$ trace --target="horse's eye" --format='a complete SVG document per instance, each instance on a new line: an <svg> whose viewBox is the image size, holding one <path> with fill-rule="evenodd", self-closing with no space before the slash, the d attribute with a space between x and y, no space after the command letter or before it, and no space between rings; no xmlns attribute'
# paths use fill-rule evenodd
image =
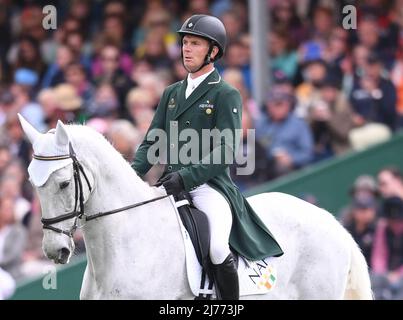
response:
<svg viewBox="0 0 403 320"><path fill-rule="evenodd" d="M70 181L67 181L60 183L60 189L65 189L70 183Z"/></svg>

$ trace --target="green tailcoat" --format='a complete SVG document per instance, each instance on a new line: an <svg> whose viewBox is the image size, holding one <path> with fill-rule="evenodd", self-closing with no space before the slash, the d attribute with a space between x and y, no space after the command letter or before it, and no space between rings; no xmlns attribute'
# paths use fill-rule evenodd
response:
<svg viewBox="0 0 403 320"><path fill-rule="evenodd" d="M132 166L135 171L141 176L147 173L155 162L151 157L147 158L147 153L159 143L164 146L167 162L164 174L178 171L183 180L186 192L192 190L204 183L208 184L223 195L230 204L233 215L233 222L229 242L231 247L241 255L252 260L256 260L271 256L279 256L284 253L269 231L259 218L231 179L229 173L229 163L224 159L234 159L235 145L238 145L237 139L211 138L211 143L201 143L207 139L200 138L206 133L213 129L220 132L234 132L241 127L242 102L239 92L222 80L217 71L213 71L185 100L185 92L187 85L186 79L167 87L163 94L145 139L137 150ZM167 140L161 141L155 139L155 129L161 129L166 132ZM192 135L197 132L198 140ZM215 159L221 159L220 163L216 163Z"/></svg>

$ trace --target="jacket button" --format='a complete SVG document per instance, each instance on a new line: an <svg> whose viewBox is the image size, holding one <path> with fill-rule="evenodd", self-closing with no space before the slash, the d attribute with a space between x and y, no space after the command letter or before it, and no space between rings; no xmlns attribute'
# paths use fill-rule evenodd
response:
<svg viewBox="0 0 403 320"><path fill-rule="evenodd" d="M172 126L176 127L178 123L177 121L172 121Z"/></svg>
<svg viewBox="0 0 403 320"><path fill-rule="evenodd" d="M174 148L175 146L172 142L170 145L171 148Z"/></svg>
<svg viewBox="0 0 403 320"><path fill-rule="evenodd" d="M186 125L190 125L190 121L188 121L190 120L186 121Z"/></svg>
<svg viewBox="0 0 403 320"><path fill-rule="evenodd" d="M168 171L171 171L172 170L172 166L170 164L168 167Z"/></svg>

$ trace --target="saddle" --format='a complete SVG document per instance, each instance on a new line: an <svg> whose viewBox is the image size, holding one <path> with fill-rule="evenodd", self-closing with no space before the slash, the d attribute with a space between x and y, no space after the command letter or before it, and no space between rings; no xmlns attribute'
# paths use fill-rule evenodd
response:
<svg viewBox="0 0 403 320"><path fill-rule="evenodd" d="M174 197L177 213L181 220L182 224L182 230L186 231L182 235L186 244L191 242L194 261L191 253L187 259L187 269L189 284L193 293L196 297L195 300L209 300L214 298L214 275L213 270L214 266L211 261L209 256L210 242L210 231L208 219L205 213L195 207L188 193L184 192ZM233 252L238 271L240 283L240 295L244 296L249 295L264 294L272 289L276 280L276 270L271 264L269 258L255 261L251 261L241 256L230 247L231 251ZM196 262L197 268L193 262ZM195 276L198 272L199 276Z"/></svg>
<svg viewBox="0 0 403 320"><path fill-rule="evenodd" d="M176 204L180 218L189 235L195 250L197 258L200 264L211 280L212 278L212 264L209 256L210 240L210 230L207 217L205 213L195 207L189 194L185 192L183 192L175 197Z"/></svg>

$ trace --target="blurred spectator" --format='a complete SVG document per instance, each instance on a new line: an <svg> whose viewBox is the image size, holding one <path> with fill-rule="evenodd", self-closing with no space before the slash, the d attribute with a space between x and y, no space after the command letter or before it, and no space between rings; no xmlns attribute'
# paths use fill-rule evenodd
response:
<svg viewBox="0 0 403 320"><path fill-rule="evenodd" d="M141 60L135 60L135 62L131 73L130 76L131 81L135 84L138 84L141 80L144 74L155 72L152 66L149 62L144 59L139 59ZM180 62L182 60L178 59L179 63ZM186 74L187 76L187 72L185 69ZM183 70L184 68L182 64Z"/></svg>
<svg viewBox="0 0 403 320"><path fill-rule="evenodd" d="M15 47L10 49L8 59L9 62L12 66L12 75L18 68L23 68L31 70L37 74L39 80L41 80L46 70L47 66L43 61L38 40L32 37L28 36L22 36Z"/></svg>
<svg viewBox="0 0 403 320"><path fill-rule="evenodd" d="M370 196L364 196L362 195L355 198L352 203L351 208L351 221L345 225L346 229L350 232L354 239L357 243L362 251L367 262L370 266L375 232L375 225L376 221L377 209L376 203L374 198Z"/></svg>
<svg viewBox="0 0 403 320"><path fill-rule="evenodd" d="M247 112L247 117L251 116L252 122L256 120L260 115L260 111L257 105L251 96L249 91L246 86L244 79L240 70L235 68L229 68L224 71L222 75L224 80L235 88L239 91L242 99L243 113Z"/></svg>
<svg viewBox="0 0 403 320"><path fill-rule="evenodd" d="M239 69L242 73L243 78L245 82L246 88L250 91L252 87L251 69L250 62L250 53L246 43L241 41L235 41L228 44L225 53L225 59L224 68L234 68ZM221 69L219 65L218 67L219 71Z"/></svg>
<svg viewBox="0 0 403 320"><path fill-rule="evenodd" d="M54 89L46 88L48 89L43 89L38 93L37 100L41 106L44 113L46 127L46 131L56 127L58 119L64 122L67 121L65 114L59 107L56 95Z"/></svg>
<svg viewBox="0 0 403 320"><path fill-rule="evenodd" d="M340 27L335 27L332 31L329 39L324 50L323 58L326 62L328 66L328 73L330 74L341 84L343 79L344 65L349 57L348 31Z"/></svg>
<svg viewBox="0 0 403 320"><path fill-rule="evenodd" d="M349 192L350 200L350 204L346 207L341 210L339 214L339 219L343 225L351 225L353 222L352 212L353 212L352 204L356 202L357 199L372 199L375 203L378 198L378 193L376 181L371 175L364 174L357 177L354 182Z"/></svg>
<svg viewBox="0 0 403 320"><path fill-rule="evenodd" d="M65 43L71 50L73 55L74 61L80 62L88 71L91 67L91 62L90 57L92 53L92 47L91 43L85 41L83 34L77 31L76 32L72 32L66 35Z"/></svg>
<svg viewBox="0 0 403 320"><path fill-rule="evenodd" d="M138 120L141 116L141 113L148 110L153 110L155 105L155 101L150 93L148 89L142 88L134 88L129 92L127 96L127 100L126 104L130 118L136 125L140 125L142 123Z"/></svg>
<svg viewBox="0 0 403 320"><path fill-rule="evenodd" d="M293 112L294 103L294 96L284 93L278 90L272 90L267 97L264 115L256 124L256 134L257 138L266 150L266 156L272 164L270 169L274 178L306 165L312 160L313 152L313 144L311 131L303 119L299 119Z"/></svg>
<svg viewBox="0 0 403 320"><path fill-rule="evenodd" d="M390 69L394 54L393 49L391 51L390 45L385 45L385 33L381 34L382 30L380 25L373 14L364 14L359 21L357 28L358 43L362 45L372 52L376 52L380 58L380 62L388 69ZM394 46L396 47L397 44L395 40Z"/></svg>
<svg viewBox="0 0 403 320"><path fill-rule="evenodd" d="M91 100L86 109L87 113L90 118L95 117L107 118L114 119L118 117L119 101L117 95L113 86L108 83L103 83L105 84L100 84L96 90L93 100Z"/></svg>
<svg viewBox="0 0 403 320"><path fill-rule="evenodd" d="M314 9L312 24L310 27L310 36L300 45L298 49L299 55L299 61L303 64L307 63L311 61L323 60L325 55L325 51L327 40L328 40L333 29L334 21L331 9L323 6L319 6Z"/></svg>
<svg viewBox="0 0 403 320"><path fill-rule="evenodd" d="M308 35L308 31L306 27L298 15L296 11L296 4L293 0L277 1L273 7L270 11L272 15L271 21L272 29L273 29L288 33L291 44L292 47L296 48L302 41L306 40Z"/></svg>
<svg viewBox="0 0 403 320"><path fill-rule="evenodd" d="M111 125L107 131L106 134L107 139L109 140L116 150L120 152L125 159L130 163L133 161L135 151L143 139L137 129L127 120L115 120Z"/></svg>
<svg viewBox="0 0 403 320"><path fill-rule="evenodd" d="M169 83L166 83L164 78L159 76L160 75L156 72L147 72L142 75L138 80L138 86L145 89L149 91L150 97L153 99L154 103L154 110L156 109L165 87L169 85Z"/></svg>
<svg viewBox="0 0 403 320"><path fill-rule="evenodd" d="M41 211L39 201L39 199L36 192L32 202L32 212L31 219L27 233L27 242L24 251L22 255L22 260L21 271L24 277L35 277L43 275L43 271L54 265L54 263L45 257L42 247L43 232L41 218Z"/></svg>
<svg viewBox="0 0 403 320"><path fill-rule="evenodd" d="M64 117L65 121L69 122L73 122L77 121L83 123L87 119L87 115L83 107L83 100L78 94L76 90L72 85L68 84L61 84L57 86L53 90L57 104L57 108L64 112Z"/></svg>
<svg viewBox="0 0 403 320"><path fill-rule="evenodd" d="M372 122L384 124L392 131L395 129L396 119L396 90L392 82L388 79L382 77L383 65L379 57L376 53L371 53L368 57L365 65L364 66L363 75L356 80L351 93L351 102L359 120L355 120L358 125L361 125Z"/></svg>
<svg viewBox="0 0 403 320"><path fill-rule="evenodd" d="M11 175L4 175L0 181L0 196L4 198L10 198L13 202L13 208L14 220L20 224L23 224L24 226L28 226L30 217L31 206L29 201L22 195L22 185L16 178Z"/></svg>
<svg viewBox="0 0 403 320"><path fill-rule="evenodd" d="M0 198L0 268L11 274L14 279L19 280L21 276L21 256L26 244L26 231L22 226L15 222L14 209L14 203L13 199L2 195Z"/></svg>
<svg viewBox="0 0 403 320"><path fill-rule="evenodd" d="M382 197L386 198L395 196L399 197L403 200L403 177L401 172L399 169L392 167L386 167L381 170L378 174L378 190Z"/></svg>
<svg viewBox="0 0 403 320"><path fill-rule="evenodd" d="M15 98L13 94L7 88L3 90L0 90L0 128L5 122L7 117L9 113L17 112L15 104Z"/></svg>
<svg viewBox="0 0 403 320"><path fill-rule="evenodd" d="M240 18L236 10L228 10L223 13L220 18L224 25L226 30L227 37L227 41L229 42L236 41L242 32L244 28L240 20Z"/></svg>
<svg viewBox="0 0 403 320"><path fill-rule="evenodd" d="M32 80L30 72L23 71L20 78L15 78L16 82L11 86L10 91L14 98L13 107L14 113L20 112L37 130L42 131L45 127L43 110L42 110L40 105L34 101L30 95L31 89L30 85L28 85L28 81Z"/></svg>
<svg viewBox="0 0 403 320"><path fill-rule="evenodd" d="M252 137L248 136L248 131L253 133L253 120L246 107L242 112L242 141L238 152L241 156L237 155L234 164L230 166L230 171L231 177L242 192L257 184L262 183L270 179L270 170L268 170L270 164L265 154L266 152L260 142L256 140L254 133Z"/></svg>
<svg viewBox="0 0 403 320"><path fill-rule="evenodd" d="M321 160L336 155L341 155L350 149L349 136L349 132L355 126L352 120L353 114L352 108L346 96L340 90L340 85L336 77L328 75L322 83L320 90L320 96L319 100L313 102L309 109L308 117L314 138L315 146L315 160Z"/></svg>
<svg viewBox="0 0 403 320"><path fill-rule="evenodd" d="M73 52L67 45L62 45L57 48L56 57L55 61L49 66L43 78L42 85L43 89L52 86L52 87L64 82L64 71L69 64L73 62L74 58Z"/></svg>
<svg viewBox="0 0 403 320"><path fill-rule="evenodd" d="M293 80L295 76L297 70L298 62L297 52L292 48L288 32L284 31L274 31L268 35L269 40L269 44L270 54L272 59L271 61L272 73L276 72L277 70L281 70L289 79Z"/></svg>
<svg viewBox="0 0 403 320"><path fill-rule="evenodd" d="M66 66L64 70L64 74L65 82L70 85L74 87L77 93L82 99L84 108L86 108L89 103L93 98L95 89L89 80L85 69L82 64L74 62Z"/></svg>
<svg viewBox="0 0 403 320"><path fill-rule="evenodd" d="M164 34L162 34L156 29L152 29L146 33L144 41L141 45L137 47L136 54L136 59L143 59L147 61L154 69L170 69L172 66L172 61L169 55L168 49L165 43L164 38ZM176 57L179 55L175 55L175 59Z"/></svg>
<svg viewBox="0 0 403 320"><path fill-rule="evenodd" d="M0 144L0 177L2 176L9 163L11 162L12 157L9 149L7 145L3 144Z"/></svg>
<svg viewBox="0 0 403 320"><path fill-rule="evenodd" d="M396 89L397 98L396 107L398 119L397 120L397 128L403 128L403 36L402 38L400 48L397 54L396 59L391 72L391 79ZM401 19L403 20L403 15ZM403 21L402 23L403 26Z"/></svg>
<svg viewBox="0 0 403 320"><path fill-rule="evenodd" d="M382 209L382 217L377 226L372 258L372 270L374 274L372 278L373 288L375 294L375 298L380 299L394 299L403 300L403 202L402 198L395 196L384 198Z"/></svg>
<svg viewBox="0 0 403 320"><path fill-rule="evenodd" d="M327 75L327 67L326 63L322 60L313 60L308 62L303 65L303 82L297 86L295 93L298 101L295 112L299 117L306 118L309 112L309 108L313 103L313 101L320 99L320 89Z"/></svg>
<svg viewBox="0 0 403 320"><path fill-rule="evenodd" d="M91 0L73 0L68 4L70 4L69 13L68 13L70 18L78 22L79 28L82 34L88 35L91 34L93 26L93 22L91 18Z"/></svg>
<svg viewBox="0 0 403 320"><path fill-rule="evenodd" d="M27 167L31 160L31 144L27 141L25 137L17 116L15 113L8 115L5 125L6 133L7 133L5 137L3 137L9 148L10 152L13 157L17 157L22 160L25 166Z"/></svg>
<svg viewBox="0 0 403 320"><path fill-rule="evenodd" d="M121 53L118 47L114 45L107 45L101 49L100 54L100 72L93 74L94 80L95 85L97 86L101 83L108 83L112 85L115 89L118 95L119 99L120 107L119 111L120 116L124 116L124 112L123 108L126 96L133 84L130 79L125 73L119 64L121 57Z"/></svg>

